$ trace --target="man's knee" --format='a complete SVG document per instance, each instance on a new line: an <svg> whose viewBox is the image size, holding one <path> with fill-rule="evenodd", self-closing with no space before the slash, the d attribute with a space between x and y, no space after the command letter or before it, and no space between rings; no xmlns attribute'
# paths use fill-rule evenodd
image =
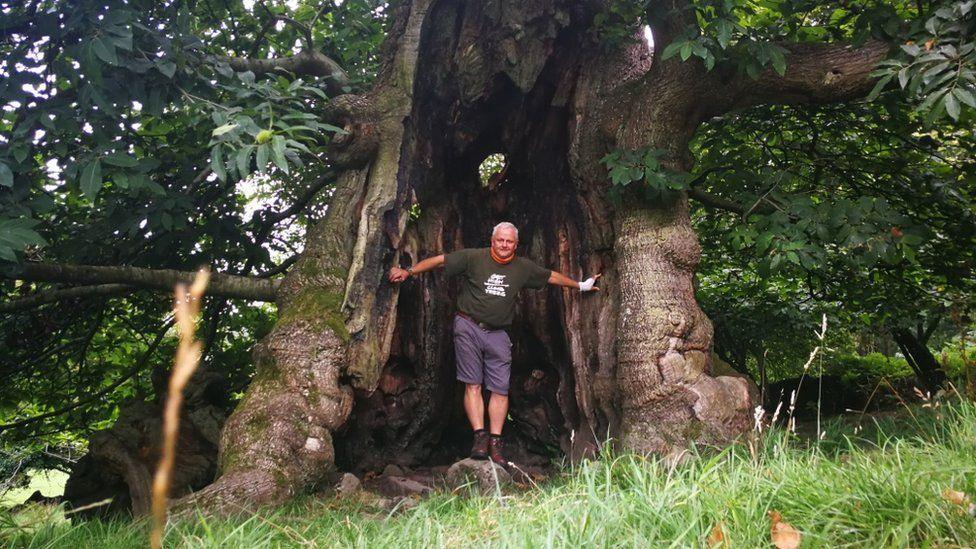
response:
<svg viewBox="0 0 976 549"><path fill-rule="evenodd" d="M465 383L465 388L466 392L471 393L476 393L480 395L482 390L481 384L473 384Z"/></svg>

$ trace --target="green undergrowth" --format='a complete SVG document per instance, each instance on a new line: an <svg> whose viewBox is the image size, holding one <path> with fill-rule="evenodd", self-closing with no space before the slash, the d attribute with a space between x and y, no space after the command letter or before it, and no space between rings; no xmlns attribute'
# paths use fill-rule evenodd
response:
<svg viewBox="0 0 976 549"><path fill-rule="evenodd" d="M753 442L706 455L672 469L659 460L606 453L598 459L567 467L544 484L498 497L442 494L425 499L412 509L391 512L379 509L366 498L343 501L309 496L287 506L229 519L202 518L169 526L165 541L166 547L468 547L484 545L506 547L707 546L706 539L718 524L730 547L771 547L769 512L776 511L802 535L802 547L971 547L976 545L976 521L967 502L952 502L946 490L976 494L976 406L964 400L902 409L899 413L847 417L826 423L822 437L800 438L781 429L768 430ZM2 527L12 547L146 547L147 525L143 522L68 521L58 514L31 524L14 526L8 513Z"/></svg>

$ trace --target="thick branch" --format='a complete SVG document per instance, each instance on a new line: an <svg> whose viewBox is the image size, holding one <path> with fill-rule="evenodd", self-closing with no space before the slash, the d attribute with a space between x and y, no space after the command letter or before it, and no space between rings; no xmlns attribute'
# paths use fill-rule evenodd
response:
<svg viewBox="0 0 976 549"><path fill-rule="evenodd" d="M856 49L848 44L783 44L788 51L786 72L782 77L771 68L764 71L755 80L744 74L735 75L718 88L723 99L719 101L722 112L766 103L785 104L838 102L862 97L870 91L874 79L868 75L887 54L889 47L885 42L873 40Z"/></svg>
<svg viewBox="0 0 976 549"><path fill-rule="evenodd" d="M193 279L195 272L166 269L153 269L125 266L92 266L37 263L25 263L20 271L9 274L0 275L8 279L76 284L124 284L136 287L156 289L170 292L177 283L189 284ZM213 274L207 291L208 295L261 301L275 301L279 281L221 274Z"/></svg>
<svg viewBox="0 0 976 549"><path fill-rule="evenodd" d="M100 296L107 297L121 295L131 292L135 288L122 284L100 284L91 286L83 286L39 292L25 297L12 300L0 304L0 313L9 313L34 308L44 304L70 299Z"/></svg>
<svg viewBox="0 0 976 549"><path fill-rule="evenodd" d="M317 76L326 78L326 83L329 95L335 96L343 93L343 88L349 84L348 77L339 64L327 56L317 51L304 50L293 56L268 59L256 59L225 56L217 59L227 62L232 69L239 72L252 71L256 76L278 71L285 71L304 76Z"/></svg>

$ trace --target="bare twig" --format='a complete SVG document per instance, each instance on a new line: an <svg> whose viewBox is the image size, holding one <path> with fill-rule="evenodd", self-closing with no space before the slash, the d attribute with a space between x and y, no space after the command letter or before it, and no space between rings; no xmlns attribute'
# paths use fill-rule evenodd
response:
<svg viewBox="0 0 976 549"><path fill-rule="evenodd" d="M189 290L182 283L176 286L174 308L179 330L180 340L169 384L169 389L164 411L162 455L154 477L152 495L153 528L150 538L151 546L155 549L160 549L167 512L167 500L175 458L176 446L179 424L179 415L182 404L184 387L198 366L201 353L201 343L194 338L196 320L199 315L201 299L209 279L209 270L200 270Z"/></svg>

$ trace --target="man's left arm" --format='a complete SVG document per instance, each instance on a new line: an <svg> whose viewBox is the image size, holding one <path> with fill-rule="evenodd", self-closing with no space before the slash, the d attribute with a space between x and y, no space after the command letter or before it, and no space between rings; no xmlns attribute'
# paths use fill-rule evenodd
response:
<svg viewBox="0 0 976 549"><path fill-rule="evenodd" d="M583 281L576 281L554 270L552 270L548 279L549 284L571 288L578 289L582 292L597 291L600 289L594 285L597 279L601 278L601 274L598 274Z"/></svg>

